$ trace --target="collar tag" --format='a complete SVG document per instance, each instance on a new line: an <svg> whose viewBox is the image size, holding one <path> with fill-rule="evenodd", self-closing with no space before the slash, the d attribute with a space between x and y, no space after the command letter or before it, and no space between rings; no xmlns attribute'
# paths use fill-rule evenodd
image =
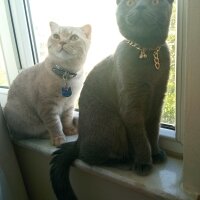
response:
<svg viewBox="0 0 200 200"><path fill-rule="evenodd" d="M73 94L72 93L71 87L64 86L63 88L62 86L62 92L61 92L63 97L69 97Z"/></svg>
<svg viewBox="0 0 200 200"><path fill-rule="evenodd" d="M58 65L56 65L52 67L52 71L57 75L62 78L64 82L64 86L62 87L61 88L61 95L64 97L70 97L72 94L72 90L70 86L68 85L67 81L73 78L78 74L74 73L73 73L69 71L68 71L62 67Z"/></svg>

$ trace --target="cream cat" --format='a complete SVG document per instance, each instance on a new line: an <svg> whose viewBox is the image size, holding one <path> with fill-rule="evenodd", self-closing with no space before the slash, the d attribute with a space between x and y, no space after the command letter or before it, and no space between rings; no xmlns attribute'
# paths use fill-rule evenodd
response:
<svg viewBox="0 0 200 200"><path fill-rule="evenodd" d="M51 35L48 40L48 55L45 61L27 69L20 73L11 85L8 96L8 100L4 110L5 117L10 128L14 138L44 137L48 132L50 135L51 141L53 145L57 146L65 142L65 135L77 134L77 130L73 122L73 113L75 101L79 95L84 80L83 69L83 65L85 61L90 44L91 36L91 25L86 25L82 27L66 27L60 26L54 22L50 22Z"/></svg>

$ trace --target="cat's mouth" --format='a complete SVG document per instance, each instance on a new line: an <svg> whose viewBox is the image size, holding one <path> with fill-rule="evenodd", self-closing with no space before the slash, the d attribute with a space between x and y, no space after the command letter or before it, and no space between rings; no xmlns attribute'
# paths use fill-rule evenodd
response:
<svg viewBox="0 0 200 200"><path fill-rule="evenodd" d="M58 48L58 52L64 52L70 55L75 55L76 53L76 52L73 47L72 47L68 45L62 45Z"/></svg>

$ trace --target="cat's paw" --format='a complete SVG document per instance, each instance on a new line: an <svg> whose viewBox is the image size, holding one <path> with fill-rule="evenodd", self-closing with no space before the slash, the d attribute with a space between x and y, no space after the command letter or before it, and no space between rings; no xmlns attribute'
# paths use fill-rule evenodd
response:
<svg viewBox="0 0 200 200"><path fill-rule="evenodd" d="M145 163L135 162L134 167L134 169L138 175L143 176L149 175L152 170L152 166L153 167L151 163Z"/></svg>
<svg viewBox="0 0 200 200"><path fill-rule="evenodd" d="M165 152L166 151L160 150L157 154L153 154L152 157L153 163L155 164L159 164L165 162L167 160L167 156Z"/></svg>
<svg viewBox="0 0 200 200"><path fill-rule="evenodd" d="M65 136L57 136L52 138L51 137L51 142L53 146L57 146L56 147L61 145L62 144L66 142L66 140Z"/></svg>
<svg viewBox="0 0 200 200"><path fill-rule="evenodd" d="M78 131L76 127L72 126L70 127L65 127L63 131L66 136L74 135L78 134Z"/></svg>

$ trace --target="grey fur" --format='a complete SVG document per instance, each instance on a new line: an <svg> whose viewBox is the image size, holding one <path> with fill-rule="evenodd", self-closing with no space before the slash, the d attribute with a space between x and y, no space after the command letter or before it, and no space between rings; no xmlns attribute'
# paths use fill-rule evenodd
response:
<svg viewBox="0 0 200 200"><path fill-rule="evenodd" d="M161 111L169 74L170 64L170 58L168 48L165 42L167 37L172 7L172 0L117 0L118 7L117 12L117 20L120 31L126 39L119 44L114 54L105 59L92 70L85 81L79 100L79 134L78 141L69 143L63 144L59 150L55 152L51 164L52 164L50 172L53 189L58 199L61 200L68 199L73 200L77 199L70 185L69 176L70 165L77 157L91 165L99 165L114 164L122 162L130 164L137 174L142 175L146 175L150 173L154 163L160 163L166 161L166 155L164 151L160 149L158 142L159 136L159 126ZM147 58L140 59L140 50L128 44L127 40L130 40L140 45L141 48L147 48ZM154 57L155 47L160 47L159 55L160 69L156 70Z"/></svg>

